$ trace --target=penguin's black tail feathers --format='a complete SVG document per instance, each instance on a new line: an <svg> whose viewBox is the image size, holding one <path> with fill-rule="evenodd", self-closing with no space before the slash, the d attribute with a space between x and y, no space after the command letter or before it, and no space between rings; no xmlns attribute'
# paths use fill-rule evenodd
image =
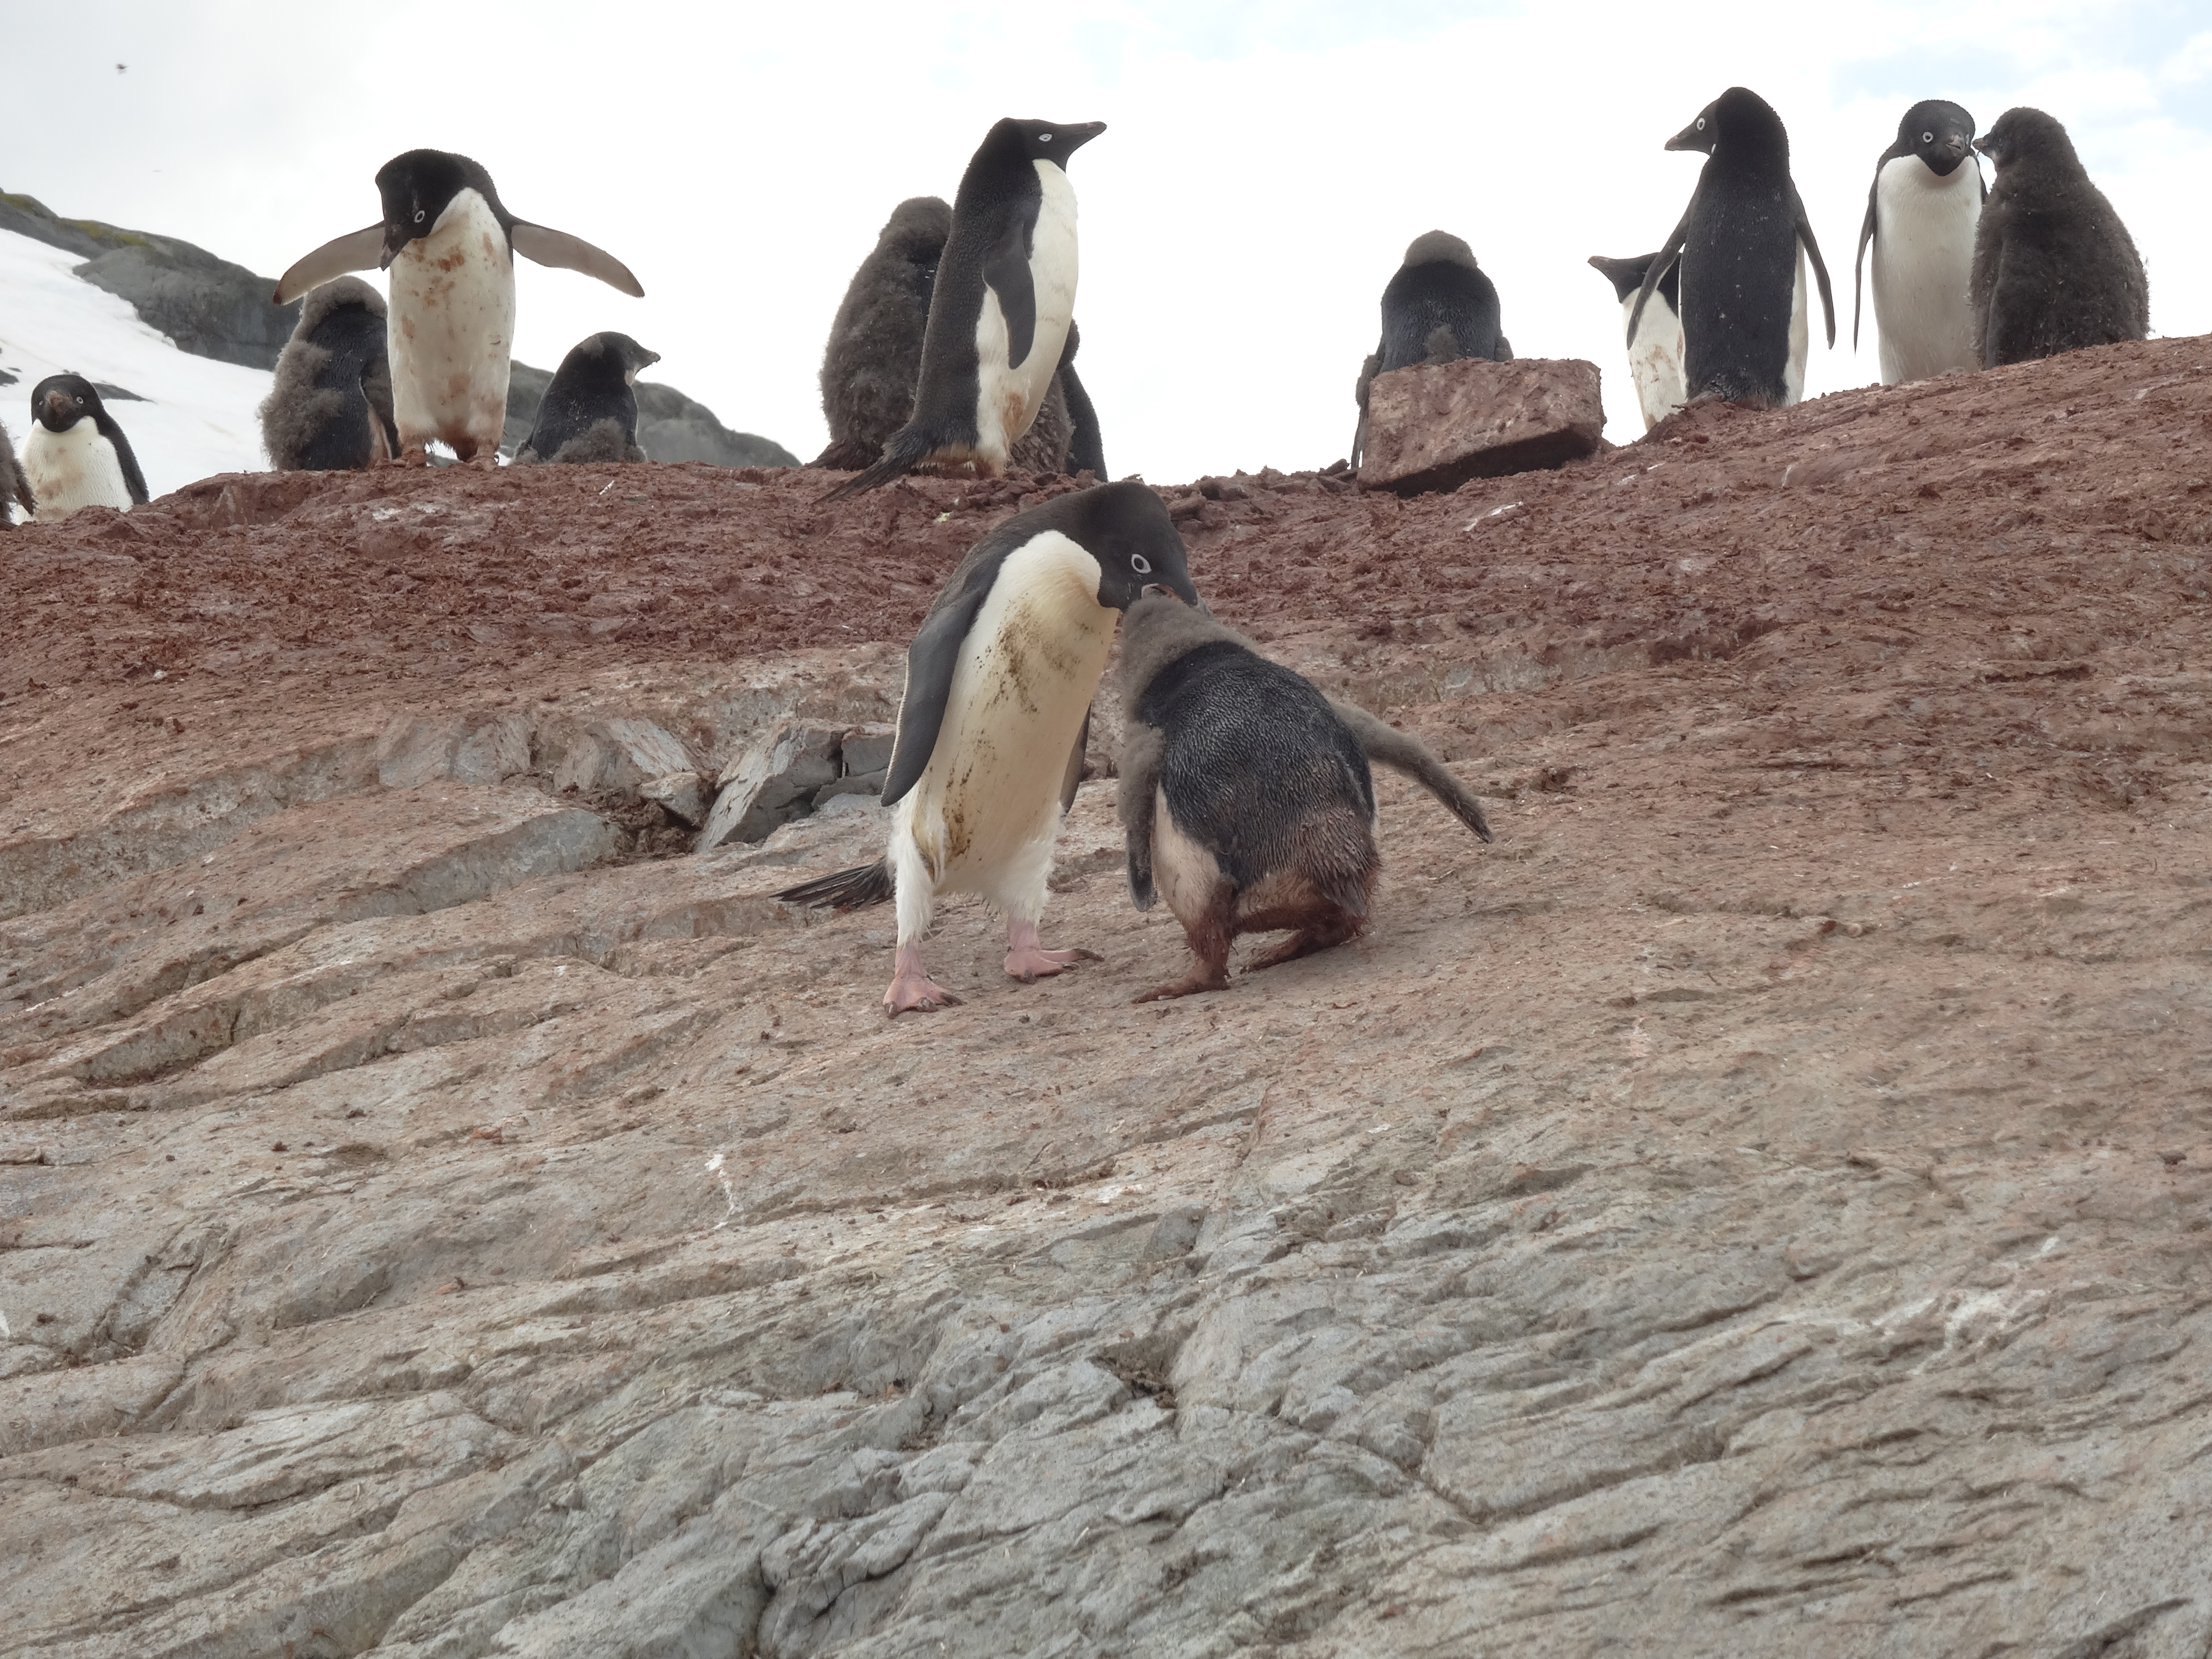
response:
<svg viewBox="0 0 2212 1659"><path fill-rule="evenodd" d="M824 493L818 500L818 504L827 504L876 489L910 471L933 453L933 445L908 428L902 428L886 441L882 455L874 463Z"/></svg>
<svg viewBox="0 0 2212 1659"><path fill-rule="evenodd" d="M888 858L872 865L848 869L778 891L773 896L779 901L816 908L833 908L841 913L890 901L895 896L895 883Z"/></svg>
<svg viewBox="0 0 2212 1659"><path fill-rule="evenodd" d="M1485 843L1494 839L1478 800L1425 744L1410 734L1397 730L1358 706L1331 698L1332 708L1357 739L1370 762L1387 766L1413 779L1431 793Z"/></svg>

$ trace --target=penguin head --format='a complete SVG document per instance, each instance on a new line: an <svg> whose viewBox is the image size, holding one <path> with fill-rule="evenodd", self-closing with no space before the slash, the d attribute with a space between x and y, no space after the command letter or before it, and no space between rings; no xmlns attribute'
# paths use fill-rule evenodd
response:
<svg viewBox="0 0 2212 1659"><path fill-rule="evenodd" d="M463 189L476 187L498 211L497 199L484 168L465 156L431 149L416 149L404 153L387 162L374 176L382 200L384 240L380 268L386 269L411 240L429 235L453 200Z"/></svg>
<svg viewBox="0 0 2212 1659"><path fill-rule="evenodd" d="M1697 151L1714 155L1723 142L1732 146L1763 146L1778 138L1786 156L1787 136L1778 115L1765 100L1746 88L1732 87L1704 108L1691 124L1668 141L1663 148L1671 151Z"/></svg>
<svg viewBox="0 0 2212 1659"><path fill-rule="evenodd" d="M1619 258L1596 255L1590 256L1586 263L1607 277L1615 286L1617 301L1625 303L1633 298L1639 290L1654 254L1632 258Z"/></svg>
<svg viewBox="0 0 2212 1659"><path fill-rule="evenodd" d="M1027 161L1048 161L1064 168L1069 154L1105 130L1105 123L1063 123L1008 118L994 124L981 149L1000 157Z"/></svg>
<svg viewBox="0 0 2212 1659"><path fill-rule="evenodd" d="M30 398L33 422L58 434L67 432L85 417L99 422L105 413L99 393L91 382L77 374L65 374L46 377L33 388Z"/></svg>
<svg viewBox="0 0 2212 1659"><path fill-rule="evenodd" d="M2079 161L2065 127L2054 118L2033 107L2021 106L2004 112L1973 148L1990 158L2000 176L2010 167L2021 163L2051 163L2078 171Z"/></svg>
<svg viewBox="0 0 2212 1659"><path fill-rule="evenodd" d="M606 331L592 337L586 345L596 342L602 356L620 367L624 384L634 386L639 372L660 360L660 355L643 347L632 337L616 331Z"/></svg>
<svg viewBox="0 0 2212 1659"><path fill-rule="evenodd" d="M1126 612L1150 587L1163 587L1191 605L1203 607L1188 576L1184 546L1179 532L1158 495L1139 479L1128 479L1068 494L1036 510L1049 520L1038 527L1058 529L1091 556L1099 570L1096 600L1102 608Z"/></svg>
<svg viewBox="0 0 2212 1659"><path fill-rule="evenodd" d="M1479 268L1469 245L1459 237L1440 230L1431 230L1414 239L1407 248L1403 263L1407 267L1435 263L1450 264L1472 270Z"/></svg>
<svg viewBox="0 0 2212 1659"><path fill-rule="evenodd" d="M1976 131L1973 118L1960 106L1946 100L1929 100L1915 104L1901 119L1893 155L1916 155L1936 177L1948 177L1967 155Z"/></svg>

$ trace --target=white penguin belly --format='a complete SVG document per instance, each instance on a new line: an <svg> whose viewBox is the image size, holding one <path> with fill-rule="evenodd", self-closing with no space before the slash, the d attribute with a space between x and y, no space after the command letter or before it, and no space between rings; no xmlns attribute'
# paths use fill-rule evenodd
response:
<svg viewBox="0 0 2212 1659"><path fill-rule="evenodd" d="M893 834L906 836L933 876L936 890L976 892L1004 908L1019 903L1030 885L1041 890L1060 815L1060 793L1069 760L1108 658L1118 616L1097 602L1100 568L1091 554L1058 532L1047 532L1009 555L963 646L931 758L915 787L897 809Z"/></svg>
<svg viewBox="0 0 2212 1659"><path fill-rule="evenodd" d="M1029 260L1035 307L1035 327L1029 353L1019 365L1009 364L1011 344L1006 320L995 295L987 286L976 333L979 373L977 454L994 472L1004 469L1012 446L1027 433L1045 398L1063 351L1079 276L1075 195L1063 169L1051 162L1034 161L1042 193Z"/></svg>
<svg viewBox="0 0 2212 1659"><path fill-rule="evenodd" d="M1876 232L1871 252L1871 288L1880 338L1881 379L1887 385L1977 367L1969 291L1974 246L1982 205L1979 173L1968 160L1940 179L1916 155L1893 158L1882 166L1875 187Z"/></svg>
<svg viewBox="0 0 2212 1659"><path fill-rule="evenodd" d="M1661 292L1655 289L1648 300L1635 338L1629 347L1630 368L1647 430L1686 402L1683 331L1679 317ZM1633 295L1623 303L1624 320L1634 314Z"/></svg>
<svg viewBox="0 0 2212 1659"><path fill-rule="evenodd" d="M514 310L514 270L506 234L480 192L465 188L449 204L429 235L410 243L391 266L388 341L395 414L403 450L441 439L463 453L495 452L502 433L508 386Z"/></svg>
<svg viewBox="0 0 2212 1659"><path fill-rule="evenodd" d="M1796 267L1792 307L1789 330L1789 356L1785 368L1784 407L1794 406L1802 399L1809 343L1809 321L1807 262L1802 241L1795 243Z"/></svg>
<svg viewBox="0 0 2212 1659"><path fill-rule="evenodd" d="M58 434L33 421L25 439L21 463L37 503L34 517L39 522L60 520L85 507L106 506L129 511L133 502L112 444L100 433L95 421L87 416Z"/></svg>

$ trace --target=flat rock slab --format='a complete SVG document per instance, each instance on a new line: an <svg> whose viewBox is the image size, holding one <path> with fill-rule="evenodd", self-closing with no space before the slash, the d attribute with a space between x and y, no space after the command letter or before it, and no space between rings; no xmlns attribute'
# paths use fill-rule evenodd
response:
<svg viewBox="0 0 2212 1659"><path fill-rule="evenodd" d="M1468 480L1556 467L1597 452L1604 422L1597 367L1582 360L1526 360L1499 363L1480 359L1437 365L1419 365L1379 375L1370 386L1366 447L1358 476L1363 486L1411 494L1453 489Z"/></svg>

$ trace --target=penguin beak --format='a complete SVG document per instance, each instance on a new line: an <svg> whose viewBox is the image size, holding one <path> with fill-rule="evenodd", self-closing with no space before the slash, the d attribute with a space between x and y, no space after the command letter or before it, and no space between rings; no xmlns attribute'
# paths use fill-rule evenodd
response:
<svg viewBox="0 0 2212 1659"><path fill-rule="evenodd" d="M1060 154L1071 153L1105 131L1107 125L1100 121L1055 128L1060 141Z"/></svg>
<svg viewBox="0 0 2212 1659"><path fill-rule="evenodd" d="M1170 598L1191 605L1210 620L1214 615L1193 588L1187 586L1180 589L1161 582L1152 582L1140 588L1139 598Z"/></svg>
<svg viewBox="0 0 2212 1659"><path fill-rule="evenodd" d="M57 390L47 392L46 402L46 425L58 431L64 424L73 421L73 401L67 392Z"/></svg>

